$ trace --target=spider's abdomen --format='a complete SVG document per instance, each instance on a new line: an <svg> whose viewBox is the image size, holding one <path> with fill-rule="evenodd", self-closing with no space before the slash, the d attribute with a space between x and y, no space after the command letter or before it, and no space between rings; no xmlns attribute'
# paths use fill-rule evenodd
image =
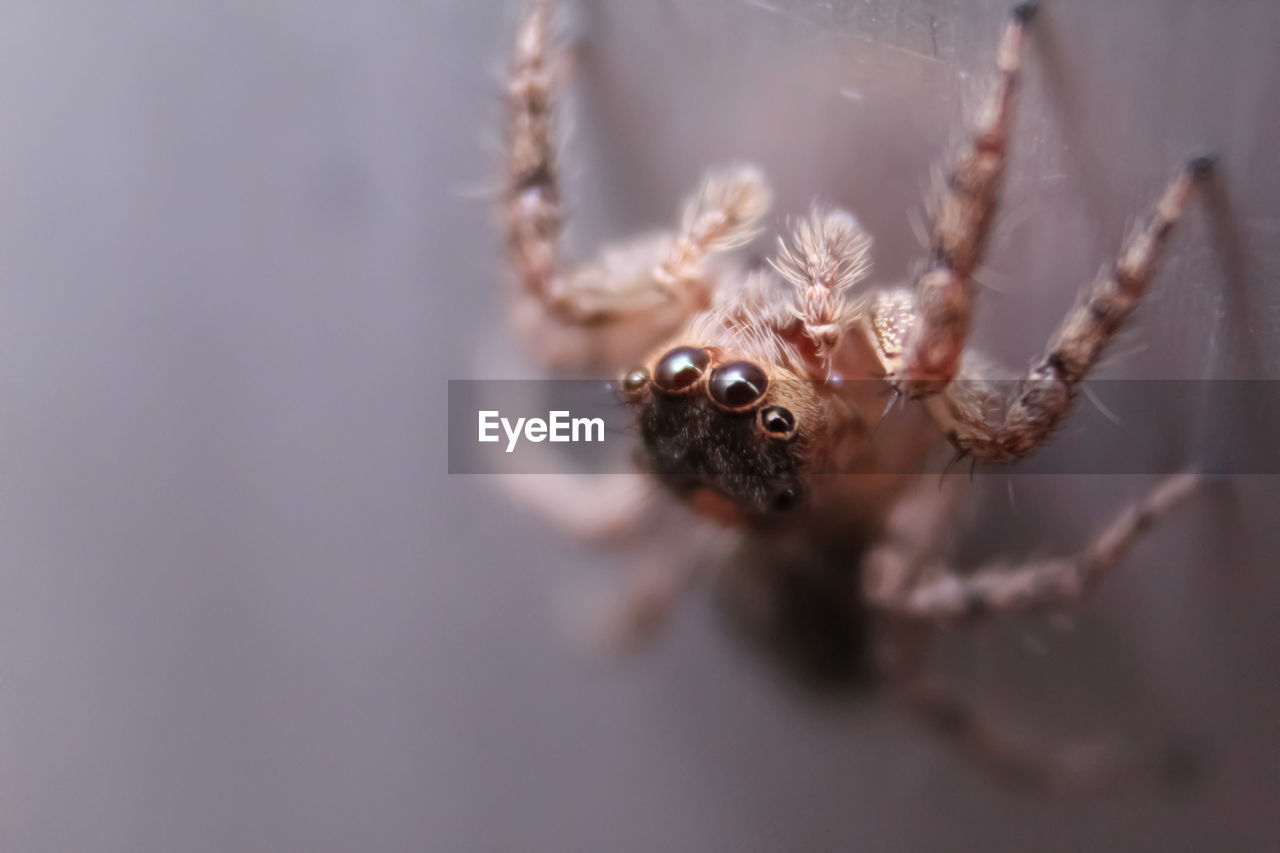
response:
<svg viewBox="0 0 1280 853"><path fill-rule="evenodd" d="M735 625L761 650L801 684L818 689L840 691L870 687L875 682L870 657L870 617L860 594L860 570L864 542L857 536L837 544L773 543L751 539L733 560L732 570L718 576L720 598Z"/></svg>

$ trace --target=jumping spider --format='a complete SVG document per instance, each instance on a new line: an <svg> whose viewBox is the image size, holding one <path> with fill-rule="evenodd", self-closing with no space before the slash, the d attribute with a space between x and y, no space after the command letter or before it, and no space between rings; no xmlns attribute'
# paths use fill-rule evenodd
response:
<svg viewBox="0 0 1280 853"><path fill-rule="evenodd" d="M926 639L940 628L982 615L1077 603L1111 571L1140 534L1194 491L1194 475L1173 475L1124 511L1078 555L957 573L938 553L954 514L956 487L913 473L945 436L959 454L995 464L1021 459L1043 444L1070 409L1078 386L1137 307L1153 276L1158 258L1193 189L1213 166L1208 156L1188 161L1160 197L1147 224L1129 238L1116 261L1090 283L1049 341L1045 354L1011 393L1000 393L983 361L966 348L976 281L997 203L1026 32L1037 6L1026 2L1014 8L998 44L995 85L931 207L931 258L911 289L863 289L870 239L846 211L817 211L801 223L768 268L743 275L724 255L753 237L770 201L759 171L745 166L710 174L686 202L678 228L603 250L596 261L568 269L560 258L561 209L554 105L562 62L550 29L554 0L534 0L519 29L506 97L505 236L517 288L516 325L555 367L613 371L639 430L644 477L561 479L556 492L528 477L510 478L541 510L586 533L615 531L671 499L735 532L715 572L741 617L810 675L854 675L898 687L927 718L1003 770L1045 782L1066 772L1052 751L1021 746L925 678L921 665ZM682 562L668 555L634 571L611 623L619 639L632 640L653 629L705 559ZM904 403L887 424L886 396Z"/></svg>

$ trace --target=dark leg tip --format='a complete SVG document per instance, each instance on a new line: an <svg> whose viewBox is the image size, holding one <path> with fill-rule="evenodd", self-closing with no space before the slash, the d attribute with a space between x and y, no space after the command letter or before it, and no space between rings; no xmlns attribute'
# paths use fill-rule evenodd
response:
<svg viewBox="0 0 1280 853"><path fill-rule="evenodd" d="M1024 2L1019 3L1012 9L1012 17L1019 23L1027 23L1034 17L1037 11L1039 4L1038 0L1024 0Z"/></svg>
<svg viewBox="0 0 1280 853"><path fill-rule="evenodd" d="M1203 178L1207 176L1214 170L1217 160L1216 156L1209 154L1203 154L1192 157L1187 164L1187 170L1195 178Z"/></svg>

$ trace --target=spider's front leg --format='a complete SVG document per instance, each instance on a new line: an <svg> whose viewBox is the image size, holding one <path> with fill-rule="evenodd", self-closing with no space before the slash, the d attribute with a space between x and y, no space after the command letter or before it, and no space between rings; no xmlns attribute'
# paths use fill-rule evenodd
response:
<svg viewBox="0 0 1280 853"><path fill-rule="evenodd" d="M509 263L524 294L533 302L540 320L550 320L552 325L532 324L547 337L560 333L571 339L581 331L599 345L581 348L609 350L609 358L586 352L578 363L625 362L628 356L619 349L642 351L708 304L717 278L706 262L712 256L750 240L769 204L769 193L759 172L743 166L709 176L686 201L679 230L647 235L627 243L605 248L593 262L568 270L562 261L560 241L564 218L556 157L555 104L563 66L552 33L553 0L534 0L518 34L507 93L506 163L504 218ZM620 348L620 336L634 342ZM534 341L553 347L554 341Z"/></svg>
<svg viewBox="0 0 1280 853"><path fill-rule="evenodd" d="M981 260L995 208L1005 157L1025 27L1036 6L1026 3L1016 7L1002 37L998 59L1000 75L994 94L980 117L975 135L952 170L934 216L933 266L918 279L914 297L904 292L881 295L869 313L872 335L890 383L896 391L924 401L932 417L960 453L984 461L1005 462L1024 457L1043 444L1070 408L1076 388L1135 309L1153 277L1157 262L1197 180L1210 173L1213 160L1207 156L1193 159L1181 170L1157 203L1153 219L1126 242L1118 261L1095 280L1052 338L1045 355L1010 398L989 381L981 362L965 352L974 289L973 272Z"/></svg>
<svg viewBox="0 0 1280 853"><path fill-rule="evenodd" d="M1214 161L1208 157L1197 157L1189 162L1167 188L1157 204L1150 222L1127 241L1116 264L1102 272L1082 293L1077 305L1064 319L1050 341L1043 359L1031 370L1009 402L967 364L961 368L961 377L941 394L926 400L930 413L960 453L986 461L1005 462L1024 457L1045 442L1072 405L1076 386L1099 360L1106 347L1134 311L1148 287L1167 239L1183 210L1196 182L1208 174Z"/></svg>
<svg viewBox="0 0 1280 853"><path fill-rule="evenodd" d="M1016 6L1000 40L997 59L999 75L994 91L980 113L972 137L955 162L932 212L932 256L929 268L916 281L916 320L907 334L904 349L887 366L896 391L915 399L940 392L957 373L969 331L974 289L973 272L981 262L996 207L999 188L1006 161L1008 139L1020 69L1025 30L1037 7L1033 1Z"/></svg>

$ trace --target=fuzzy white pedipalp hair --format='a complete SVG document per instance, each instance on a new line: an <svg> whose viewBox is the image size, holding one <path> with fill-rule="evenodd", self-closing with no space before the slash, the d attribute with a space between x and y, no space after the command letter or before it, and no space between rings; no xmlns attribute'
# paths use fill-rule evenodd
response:
<svg viewBox="0 0 1280 853"><path fill-rule="evenodd" d="M822 355L829 355L843 333L855 320L861 308L860 303L850 298L849 293L869 272L871 239L851 214L840 210L825 212L815 209L807 220L801 222L796 229L792 244L781 238L778 256L772 263L781 275L795 287L792 315L804 324L805 334L811 338Z"/></svg>
<svg viewBox="0 0 1280 853"><path fill-rule="evenodd" d="M795 323L790 310L790 295L768 269L758 269L747 275L737 287L725 287L719 291L709 309L697 317L690 330L691 339L720 347L763 365L771 365L800 373L802 359L796 348L783 337L781 332Z"/></svg>
<svg viewBox="0 0 1280 853"><path fill-rule="evenodd" d="M668 256L657 270L657 279L661 285L670 288L685 282L698 279L702 273L703 262L712 255L739 247L755 238L759 232L759 225L770 204L771 195L763 174L754 166L738 166L708 175L683 205L679 233L675 236Z"/></svg>
<svg viewBox="0 0 1280 853"><path fill-rule="evenodd" d="M698 190L687 201L682 212L681 235L706 251L722 251L735 248L748 242L758 235L760 220L767 211L771 201L771 195L763 174L753 166L738 166L707 176Z"/></svg>

